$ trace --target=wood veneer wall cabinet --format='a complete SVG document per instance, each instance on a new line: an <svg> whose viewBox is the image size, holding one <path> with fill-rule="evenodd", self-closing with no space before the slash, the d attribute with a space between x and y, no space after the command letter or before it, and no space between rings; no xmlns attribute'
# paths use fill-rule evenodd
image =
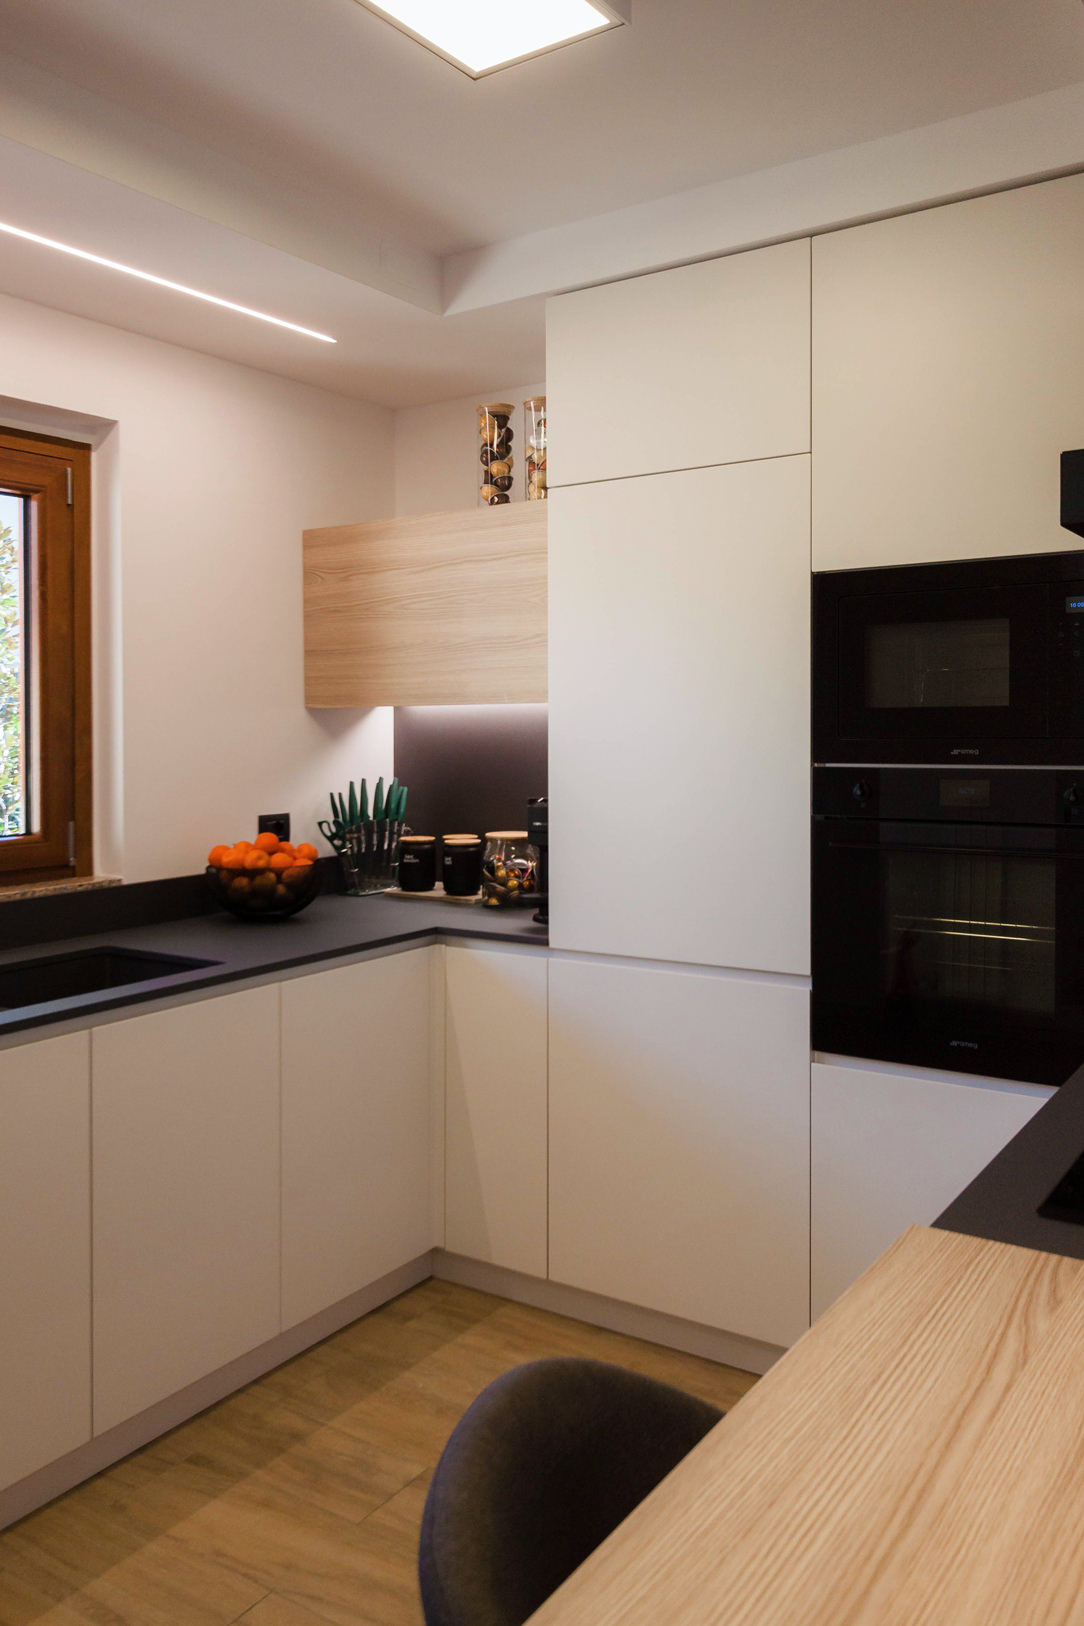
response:
<svg viewBox="0 0 1084 1626"><path fill-rule="evenodd" d="M813 246L813 565L820 570L1051 551L1080 546L1059 524L1059 453L1084 443L1084 328L1080 323L1081 267L1084 262L1084 176L1076 175L819 236Z"/></svg>
<svg viewBox="0 0 1084 1626"><path fill-rule="evenodd" d="M547 302L547 390L550 430L548 470L550 487L806 452L810 449L809 403L810 243L803 239L562 295Z"/></svg>
<svg viewBox="0 0 1084 1626"><path fill-rule="evenodd" d="M304 533L305 703L310 707L540 702L546 700L546 504L521 502L497 507L309 530Z"/></svg>
<svg viewBox="0 0 1084 1626"><path fill-rule="evenodd" d="M89 1037L83 1032L7 1049L0 1056L0 1488L8 1486L88 1440L91 1433L91 1335Z"/></svg>

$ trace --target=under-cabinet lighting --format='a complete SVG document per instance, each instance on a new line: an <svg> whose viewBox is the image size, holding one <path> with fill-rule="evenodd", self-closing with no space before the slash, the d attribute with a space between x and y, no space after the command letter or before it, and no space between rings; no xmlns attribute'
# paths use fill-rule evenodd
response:
<svg viewBox="0 0 1084 1626"><path fill-rule="evenodd" d="M157 285L323 342L336 343L334 338L277 317L101 256L0 221L0 232L22 239Z"/></svg>
<svg viewBox="0 0 1084 1626"><path fill-rule="evenodd" d="M523 0L413 0L358 0L364 6L382 16L448 60L476 77L562 45L612 28L628 20L628 0Z"/></svg>

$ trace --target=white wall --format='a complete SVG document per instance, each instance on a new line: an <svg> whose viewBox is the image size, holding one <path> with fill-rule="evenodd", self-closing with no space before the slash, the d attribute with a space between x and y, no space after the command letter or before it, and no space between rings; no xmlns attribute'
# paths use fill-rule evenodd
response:
<svg viewBox="0 0 1084 1626"><path fill-rule="evenodd" d="M395 514L399 516L469 509L479 505L480 466L476 408L482 402L502 401L513 404L514 454L512 501L525 499L522 402L530 397L545 394L545 385L537 383L497 387L466 397L395 411Z"/></svg>
<svg viewBox="0 0 1084 1626"><path fill-rule="evenodd" d="M94 441L95 452L96 758L98 869L136 881L197 871L212 843L254 834L257 813L289 810L298 839L314 834L331 786L392 771L391 711L306 711L303 704L301 529L385 516L394 508L392 412L38 306L0 296L0 381L9 399L0 421L47 427Z"/></svg>

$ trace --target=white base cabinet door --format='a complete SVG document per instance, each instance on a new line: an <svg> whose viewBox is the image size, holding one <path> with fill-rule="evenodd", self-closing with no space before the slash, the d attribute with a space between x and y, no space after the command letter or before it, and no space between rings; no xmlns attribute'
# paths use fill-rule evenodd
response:
<svg viewBox="0 0 1084 1626"><path fill-rule="evenodd" d="M817 236L813 243L813 568L840 569L1064 550L1081 546L1059 523L1059 454L1084 442L1084 335L1080 324L1081 266L1084 261L1084 175L1078 174Z"/></svg>
<svg viewBox="0 0 1084 1626"><path fill-rule="evenodd" d="M546 956L452 947L446 951L446 1118L445 1245L450 1251L539 1277L547 1271L547 961Z"/></svg>
<svg viewBox="0 0 1084 1626"><path fill-rule="evenodd" d="M809 240L805 238L560 295L547 303L547 392L550 415L548 472L550 487L809 452Z"/></svg>
<svg viewBox="0 0 1084 1626"><path fill-rule="evenodd" d="M597 954L809 975L809 458L795 457L554 491L549 506L551 886L551 946Z"/></svg>
<svg viewBox="0 0 1084 1626"><path fill-rule="evenodd" d="M89 1036L82 1033L35 1041L0 1052L0 1489L12 1484L91 1438L90 1180Z"/></svg>
<svg viewBox="0 0 1084 1626"><path fill-rule="evenodd" d="M277 1335L279 1326L279 989L271 985L120 1021L92 1032L94 1283L94 1431L99 1434Z"/></svg>
<svg viewBox="0 0 1084 1626"><path fill-rule="evenodd" d="M803 985L557 957L550 962L550 1276L560 1282L771 1344L788 1346L808 1327L808 1168L809 1104L808 991Z"/></svg>
<svg viewBox="0 0 1084 1626"><path fill-rule="evenodd" d="M1054 1091L1036 1085L1000 1086L819 1063L812 1064L811 1225L812 1314L816 1319L910 1224L929 1225L1039 1109Z"/></svg>
<svg viewBox="0 0 1084 1626"><path fill-rule="evenodd" d="M430 954L438 951L422 948L286 981L282 986L283 1325L290 1328L428 1251L434 1245L430 1191Z"/></svg>

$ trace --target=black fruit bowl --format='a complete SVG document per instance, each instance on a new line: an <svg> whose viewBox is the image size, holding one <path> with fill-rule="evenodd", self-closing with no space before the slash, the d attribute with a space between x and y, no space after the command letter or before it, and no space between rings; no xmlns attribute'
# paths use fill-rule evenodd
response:
<svg viewBox="0 0 1084 1626"><path fill-rule="evenodd" d="M216 902L240 919L254 922L286 919L306 908L321 891L322 879L320 866L314 863L298 872L285 871L290 880L280 880L271 870L239 871L207 866L206 873L209 887Z"/></svg>

